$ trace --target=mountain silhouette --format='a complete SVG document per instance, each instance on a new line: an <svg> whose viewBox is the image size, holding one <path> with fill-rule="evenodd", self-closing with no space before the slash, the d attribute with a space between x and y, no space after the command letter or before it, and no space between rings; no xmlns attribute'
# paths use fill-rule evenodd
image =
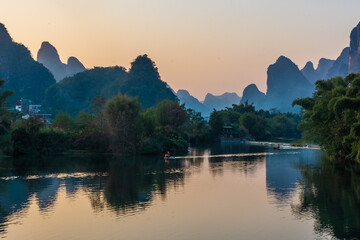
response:
<svg viewBox="0 0 360 240"><path fill-rule="evenodd" d="M211 112L212 112L212 109L209 108L202 103L196 98L191 95L190 94L187 90L179 89L176 95L179 99L181 104L185 104L185 107L189 109L193 109L194 111L199 112L201 113L203 117L209 117Z"/></svg>
<svg viewBox="0 0 360 240"><path fill-rule="evenodd" d="M256 107L262 106L264 104L263 102L265 101L266 95L259 90L255 84L250 84L244 89L242 97L241 102L242 103L248 102L248 104L252 104Z"/></svg>
<svg viewBox="0 0 360 240"><path fill-rule="evenodd" d="M10 102L13 103L18 99L25 98L31 99L36 103L41 103L44 98L46 89L51 85L55 83L55 79L54 78L47 68L33 59L29 50L24 45L14 42L8 32L5 26L0 23L0 78L6 80L5 84L5 88L15 92L15 96L10 98Z"/></svg>
<svg viewBox="0 0 360 240"><path fill-rule="evenodd" d="M214 109L219 110L224 109L227 107L232 107L233 104L239 104L241 99L236 93L229 93L227 92L219 96L216 96L210 93L207 94L203 103L205 106L212 110Z"/></svg>
<svg viewBox="0 0 360 240"><path fill-rule="evenodd" d="M78 59L74 57L70 57L67 62L67 64L62 63L59 56L57 49L52 45L46 41L42 43L37 55L37 61L45 66L54 76L57 82L67 77L73 76L77 73L87 70L82 63Z"/></svg>
<svg viewBox="0 0 360 240"><path fill-rule="evenodd" d="M166 99L176 101L177 98L170 88L161 79L154 62L146 55L138 56L132 64L129 71L122 67L96 67L92 69L81 72L71 77L68 77L55 84L48 89L45 101L46 106L54 113L61 110L69 113L73 115L82 110L89 110L95 96L102 96L109 99L119 93L127 95L131 97L137 97L142 107L147 108L155 106L160 102Z"/></svg>

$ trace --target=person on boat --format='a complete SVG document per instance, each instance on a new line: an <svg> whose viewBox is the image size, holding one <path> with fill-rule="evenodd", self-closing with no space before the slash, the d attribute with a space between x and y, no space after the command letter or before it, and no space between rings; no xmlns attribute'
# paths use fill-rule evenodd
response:
<svg viewBox="0 0 360 240"><path fill-rule="evenodd" d="M169 151L165 154L165 158L170 158L170 152Z"/></svg>

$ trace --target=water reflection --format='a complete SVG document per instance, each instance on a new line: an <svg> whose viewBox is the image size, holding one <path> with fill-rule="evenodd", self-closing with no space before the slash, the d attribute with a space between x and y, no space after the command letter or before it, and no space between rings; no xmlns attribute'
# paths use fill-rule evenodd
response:
<svg viewBox="0 0 360 240"><path fill-rule="evenodd" d="M166 165L162 159L150 158L118 159L104 156L100 157L82 158L73 157L68 159L63 157L47 159L32 158L12 160L13 167L12 171L7 170L0 173L0 230L4 231L6 224L9 220L9 216L26 209L33 196L36 201L40 212L50 212L61 188L65 188L66 193L69 198L75 197L76 193L81 189L87 193L94 211L98 212L108 208L119 214L127 214L145 210L150 204L154 194L160 194L165 201L168 188L181 188L184 184L184 180L186 173L184 161L173 161ZM202 164L198 158L187 162L196 165Z"/></svg>
<svg viewBox="0 0 360 240"><path fill-rule="evenodd" d="M224 211L245 224L255 215L263 216L264 220L269 213L274 218L278 217L277 212L271 212L271 207L280 208L287 213L281 218L287 218L286 223L295 215L298 219L315 220L312 237L328 235L343 239L360 236L360 177L354 174L347 174L339 172L320 161L324 156L321 151L304 149L279 151L261 146L254 146L242 144L220 144L215 146L192 148L187 158L166 162L160 158L131 158L121 159L109 156L103 156L34 158L0 161L0 236L4 235L11 224L19 224L28 213L31 205L36 204L39 213L46 216L54 214L61 195L74 202L80 197L85 196L85 200L89 203L93 212L123 218L149 212L151 207L160 201L168 202L170 193L181 193L192 184L194 179L201 185L179 203L190 201L190 207L194 197L201 198L198 194L208 196L197 208L208 203L212 211L203 211L204 219L217 215L216 219L223 217L222 229L233 225L231 218L227 219ZM293 233L293 238L302 239L304 232ZM273 220L261 223L273 226ZM215 155L227 155L224 157L208 157ZM236 226L231 232L237 236ZM262 153L257 155L245 155L248 153ZM229 201L230 205L223 205L223 201ZM197 209L184 208L188 211L196 211ZM250 225L245 228L254 228ZM237 203L242 201L242 205Z"/></svg>
<svg viewBox="0 0 360 240"><path fill-rule="evenodd" d="M293 206L293 212L302 218L306 218L310 217L315 219L314 231L320 234L325 232L329 232L338 239L360 239L360 177L358 174L341 171L334 168L327 161L322 161L320 166L316 168L305 165L299 165L298 168L300 171L303 181L300 197L300 203Z"/></svg>
<svg viewBox="0 0 360 240"><path fill-rule="evenodd" d="M301 173L297 167L299 164L313 168L319 163L319 159L323 157L323 152L317 150L299 149L294 150L280 151L278 155L271 155L267 156L266 161L266 182L268 194L275 199L277 204L285 204L289 202L294 194L297 190L298 183L301 183L302 179Z"/></svg>

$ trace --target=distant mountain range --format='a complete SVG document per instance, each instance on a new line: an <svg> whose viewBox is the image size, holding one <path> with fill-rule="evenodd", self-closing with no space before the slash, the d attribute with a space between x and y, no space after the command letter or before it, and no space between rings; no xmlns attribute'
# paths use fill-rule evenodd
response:
<svg viewBox="0 0 360 240"><path fill-rule="evenodd" d="M181 104L185 104L185 107L188 108L195 110L196 112L200 112L205 118L209 117L211 113L214 109L217 110L225 109L226 107L230 107L234 104L239 104L241 99L236 93L225 93L219 96L216 96L209 93L207 94L203 103L191 95L190 94L187 90L178 90L177 95L179 99Z"/></svg>
<svg viewBox="0 0 360 240"><path fill-rule="evenodd" d="M212 94L208 93L206 96L204 101L203 104L213 110L214 109L219 110L223 109L227 107L232 107L233 104L239 104L241 99L236 93L229 93L227 92L223 94L222 95L216 96Z"/></svg>
<svg viewBox="0 0 360 240"><path fill-rule="evenodd" d="M190 94L187 90L185 90L179 89L176 94L181 104L185 104L185 107L191 109L195 110L196 112L200 112L204 117L208 117L212 111L213 110L206 106L202 103L196 98L191 95Z"/></svg>
<svg viewBox="0 0 360 240"><path fill-rule="evenodd" d="M56 48L48 42L43 42L37 56L38 62L33 59L29 50L24 46L13 41L4 25L0 23L0 78L5 79L5 88L14 91L16 95L9 100L12 103L19 99L24 98L30 99L37 104L44 104L45 109L55 114L59 111L69 112L73 115L82 110L89 110L94 96L102 96L108 99L119 93L125 94L132 97L137 97L141 105L145 108L156 106L160 102L166 99L173 101L178 100L175 94L169 86L161 79L155 64L147 55L138 56L135 61L131 63L131 67L129 71L122 67L95 68L87 70L77 58L71 57L68 59L67 64L62 63Z"/></svg>
<svg viewBox="0 0 360 240"><path fill-rule="evenodd" d="M152 107L164 99L175 101L179 99L186 107L202 113L207 118L214 109L219 110L236 104L247 102L252 103L259 109L297 112L300 109L291 107L292 101L297 98L311 96L314 91L314 84L317 80L333 78L339 76L343 77L350 73L360 72L360 23L353 29L350 35L350 46L343 49L339 57L335 60L321 58L315 70L313 62L308 62L301 71L296 64L284 56L279 57L275 63L269 66L267 73L267 93L262 93L255 84L251 84L245 88L241 98L235 93L225 93L219 96L215 96L210 93L206 95L204 102L201 102L185 90L180 90L176 93L161 79L154 62L147 55L139 56L132 64L128 72L122 67L95 68L87 70L81 62L75 57L70 57L66 64L61 62L57 49L48 42L43 42L37 56L37 62L33 59L29 50L24 46L13 41L4 25L0 23L0 77L6 80L5 88L15 91L16 95L9 100L13 103L19 98L28 98L37 103L44 103L46 107L55 113L60 110L67 111L73 114L81 110L89 109L92 99L99 95L110 98L120 92L134 97L138 97L139 101L144 108Z"/></svg>
<svg viewBox="0 0 360 240"><path fill-rule="evenodd" d="M313 62L307 62L304 68L300 70L291 60L283 56L280 57L274 64L269 66L267 73L267 90L266 94L259 91L256 85L252 84L244 89L241 102L253 103L258 109L270 110L271 109L283 112L296 112L300 109L291 107L291 103L297 98L311 96L315 89L314 83L318 80L326 80L335 77L344 77L350 73L356 73L360 72L360 22L352 31L350 35L350 46L343 49L340 55L336 60L332 60L323 58L319 61L317 69L314 69Z"/></svg>

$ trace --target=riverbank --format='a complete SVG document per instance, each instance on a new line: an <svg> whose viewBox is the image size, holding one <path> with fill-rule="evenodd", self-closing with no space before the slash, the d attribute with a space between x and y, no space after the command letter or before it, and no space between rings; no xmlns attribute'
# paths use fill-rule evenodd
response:
<svg viewBox="0 0 360 240"><path fill-rule="evenodd" d="M252 141L247 141L244 143L251 145L267 146L267 147L283 149L316 149L320 150L322 148L318 145L310 144L290 143L274 142Z"/></svg>

